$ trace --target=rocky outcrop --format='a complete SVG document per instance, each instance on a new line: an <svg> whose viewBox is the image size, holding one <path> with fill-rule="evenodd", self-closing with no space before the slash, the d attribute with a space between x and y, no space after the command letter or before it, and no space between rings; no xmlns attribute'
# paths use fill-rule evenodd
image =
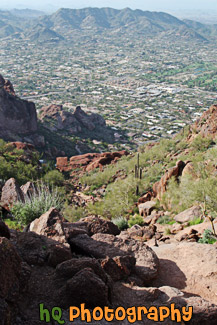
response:
<svg viewBox="0 0 217 325"><path fill-rule="evenodd" d="M123 151L115 152L109 153L111 152L101 153L103 154L97 153L90 153L71 157L69 161L67 157L58 157L57 160L56 167L61 171L72 171L78 168L80 168L84 171L88 172L98 168L102 169L103 167L112 163L114 163L119 159L124 156L126 156L130 153L124 150Z"/></svg>
<svg viewBox="0 0 217 325"><path fill-rule="evenodd" d="M217 133L217 105L212 105L208 110L204 112L200 118L191 126L191 130L195 133L199 134L204 137L210 137L214 139ZM192 134L190 134L189 139L193 138L192 137Z"/></svg>
<svg viewBox="0 0 217 325"><path fill-rule="evenodd" d="M53 104L49 106L43 107L40 112L40 118L44 123L51 131L62 130L69 132L71 134L76 134L82 131L82 129L86 129L92 131L99 126L104 127L106 126L105 120L98 114L88 114L83 111L80 106L76 107L75 112L69 112L63 109L62 105L57 105Z"/></svg>
<svg viewBox="0 0 217 325"><path fill-rule="evenodd" d="M113 258L120 256L131 256L135 257L136 261L135 269L132 273L132 276L135 282L142 285L150 283L150 281L156 277L158 272L158 261L157 257L150 248L143 243L140 243L125 235L124 237L116 237L111 235L98 233L98 234L92 236L91 238L86 235L79 235L74 238L71 238L69 242L71 247L72 251L76 252L81 253L88 256L92 256L98 259L105 259L106 257Z"/></svg>
<svg viewBox="0 0 217 325"><path fill-rule="evenodd" d="M10 178L5 184L2 189L1 200L1 204L9 207L15 202L19 200L24 201L24 197L23 193L18 184L14 178Z"/></svg>
<svg viewBox="0 0 217 325"><path fill-rule="evenodd" d="M30 225L29 227L29 231L32 231L40 235L44 235L63 244L67 244L67 242L63 226L63 222L66 220L60 215L59 211L54 208L52 208L44 214L39 218L34 220Z"/></svg>
<svg viewBox="0 0 217 325"><path fill-rule="evenodd" d="M110 306L110 308L140 306L152 307L169 306L173 303L181 311L182 307L193 306L194 310L191 325L216 324L217 318L217 306L208 301L215 302L216 282L216 247L209 245L200 245L204 249L198 250L198 244L187 243L171 245L162 245L153 249L144 244L144 240L137 240L133 238L133 233L141 230L145 233L147 227L139 228L135 227L116 236L104 233L114 230L110 223L96 217L85 218L75 223L69 223L54 209L52 209L30 225L30 229L41 234L30 231L24 232L18 232L11 230L11 239L0 238L0 315L5 324L23 325L35 325L39 323L38 308L39 304L43 302L45 308L52 308L58 306L63 309L64 319L69 306L79 306L84 303L87 308ZM150 320L144 318L144 324L153 324ZM163 324L171 325L174 323L168 319ZM63 233L70 247L63 242ZM148 229L155 232L154 225ZM82 324L79 319L75 323ZM108 323L103 321L102 325Z"/></svg>
<svg viewBox="0 0 217 325"><path fill-rule="evenodd" d="M191 221L200 217L202 217L202 212L201 207L197 206L194 206L180 213L174 217L174 220L178 222L183 223Z"/></svg>
<svg viewBox="0 0 217 325"><path fill-rule="evenodd" d="M150 215L154 208L156 204L156 201L147 201L147 202L140 204L138 204L139 213L140 215L145 217Z"/></svg>
<svg viewBox="0 0 217 325"><path fill-rule="evenodd" d="M89 216L91 217L84 218L80 220L80 224L82 222L86 223L87 231L90 237L91 236L95 234L100 233L110 234L115 236L120 234L120 231L118 227L112 222L108 220L105 220L96 216Z"/></svg>
<svg viewBox="0 0 217 325"><path fill-rule="evenodd" d="M23 136L29 135L37 131L37 118L36 111L34 103L22 100L15 95L12 84L8 81L5 81L3 77L0 74L0 137L6 140L12 140L18 136L18 135Z"/></svg>
<svg viewBox="0 0 217 325"><path fill-rule="evenodd" d="M13 147L19 150L23 150L26 153L31 153L35 151L36 151L35 147L33 147L35 146L29 143L25 143L17 141L16 142L12 142L8 143L8 146Z"/></svg>
<svg viewBox="0 0 217 325"><path fill-rule="evenodd" d="M162 197L163 193L165 193L167 189L168 181L173 177L175 177L178 181L178 179L182 174L182 172L185 166L185 163L182 161L178 161L176 164L176 166L171 168L167 171L166 172L159 182L156 182L153 186L153 195L159 199Z"/></svg>
<svg viewBox="0 0 217 325"><path fill-rule="evenodd" d="M22 233L17 233L16 238L16 247L23 261L30 265L41 266L48 265L54 267L63 262L72 258L70 249L61 243L58 242L44 236L40 236L33 232L24 232Z"/></svg>
<svg viewBox="0 0 217 325"><path fill-rule="evenodd" d="M98 114L93 114L93 113L90 115L86 114L81 108L80 106L77 106L74 115L77 120L86 128L91 131L95 129L97 125L98 126L104 126L106 125L105 121L102 116L101 116Z"/></svg>

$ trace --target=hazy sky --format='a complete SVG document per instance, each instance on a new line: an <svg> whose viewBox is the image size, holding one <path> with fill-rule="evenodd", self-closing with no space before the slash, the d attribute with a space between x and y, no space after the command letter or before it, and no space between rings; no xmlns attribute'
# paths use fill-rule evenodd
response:
<svg viewBox="0 0 217 325"><path fill-rule="evenodd" d="M217 0L130 0L67 0L5 0L0 0L0 8L4 9L19 8L30 8L47 10L49 8L54 10L61 7L72 8L80 8L92 6L93 7L111 7L120 9L122 8L129 7L133 9L154 10L174 10L176 11L185 9L190 10L217 10Z"/></svg>

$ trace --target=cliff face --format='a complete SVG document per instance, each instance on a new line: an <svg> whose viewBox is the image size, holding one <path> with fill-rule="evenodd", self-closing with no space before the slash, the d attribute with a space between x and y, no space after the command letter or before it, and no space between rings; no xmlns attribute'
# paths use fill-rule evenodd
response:
<svg viewBox="0 0 217 325"><path fill-rule="evenodd" d="M15 136L20 135L22 136L29 135L37 131L37 116L35 107L34 103L23 100L15 96L15 93L12 84L8 81L6 81L0 74L0 136L6 140L13 140Z"/></svg>

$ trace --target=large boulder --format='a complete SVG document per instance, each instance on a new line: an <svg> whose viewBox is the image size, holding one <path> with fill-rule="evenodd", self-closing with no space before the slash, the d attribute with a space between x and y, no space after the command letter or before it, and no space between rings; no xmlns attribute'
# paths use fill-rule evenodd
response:
<svg viewBox="0 0 217 325"><path fill-rule="evenodd" d="M63 308L67 308L70 306L80 306L81 303L85 303L90 309L97 306L105 306L109 304L109 293L111 289L111 284L109 280L107 275L96 260L92 258L83 257L78 259L74 258L61 264L57 266L56 273L57 287L60 288L57 298L59 302Z"/></svg>
<svg viewBox="0 0 217 325"><path fill-rule="evenodd" d="M191 221L200 217L202 217L202 211L200 206L194 206L180 213L174 217L174 219L176 222L183 223Z"/></svg>
<svg viewBox="0 0 217 325"><path fill-rule="evenodd" d="M104 118L98 114L88 114L82 110L80 106L76 107L75 112L69 112L63 109L62 105L58 105L52 104L53 105L42 107L40 114L40 118L43 122L51 131L62 130L70 132L72 134L76 134L80 132L85 129L92 131L98 127L98 126L105 127L106 125Z"/></svg>
<svg viewBox="0 0 217 325"><path fill-rule="evenodd" d="M3 205L5 205L9 207L13 205L16 201L23 201L24 203L24 196L22 191L19 186L17 182L14 178L10 178L5 184L2 189L1 201Z"/></svg>
<svg viewBox="0 0 217 325"><path fill-rule="evenodd" d="M37 265L41 266L48 265L52 267L56 267L59 264L63 262L72 258L71 252L69 248L62 244L58 242L43 236L38 235L32 232L24 232L22 233L17 233L16 240L16 246L17 250L22 258L27 264L32 265Z"/></svg>
<svg viewBox="0 0 217 325"><path fill-rule="evenodd" d="M24 197L24 198L29 197L30 197L35 193L37 193L37 189L34 183L29 181L27 183L21 186L21 189L23 193Z"/></svg>
<svg viewBox="0 0 217 325"><path fill-rule="evenodd" d="M61 215L58 210L54 208L50 208L50 210L43 214L40 218L36 219L31 223L29 227L29 231L35 232L36 234L45 236L52 239L57 241L60 243L67 245L67 241L64 230L63 223L65 220Z"/></svg>
<svg viewBox="0 0 217 325"><path fill-rule="evenodd" d="M110 234L115 236L120 234L120 230L119 229L115 224L110 221L103 219L97 216L89 216L91 217L84 218L79 221L80 222L86 222L87 224L87 231L90 236L95 235L93 234L101 233Z"/></svg>
<svg viewBox="0 0 217 325"><path fill-rule="evenodd" d="M78 272L64 284L60 291L58 295L58 302L62 308L68 308L71 306L79 306L83 303L85 303L86 307L89 308L108 306L109 304L109 291L107 286L94 272L91 268L84 268Z"/></svg>
<svg viewBox="0 0 217 325"><path fill-rule="evenodd" d="M143 284L148 283L157 276L158 270L158 259L156 255L151 248L150 248L143 243L132 239L127 235L122 238L120 236L122 235L116 236L105 234L94 234L91 238L84 234L85 235L79 235L75 237L70 239L70 245L73 252L88 256L92 256L98 259L113 258L120 256L122 257L127 256L131 256L135 257L136 261L134 272L135 276L141 280Z"/></svg>
<svg viewBox="0 0 217 325"><path fill-rule="evenodd" d="M42 107L42 108L40 112L40 119L43 121L46 126L50 128L50 130L54 131L59 130L67 130L74 134L80 132L81 132L81 126L79 122L76 118L74 114L63 109L62 105L58 105L52 104L53 105Z"/></svg>
<svg viewBox="0 0 217 325"><path fill-rule="evenodd" d="M148 201L144 203L138 205L139 213L140 215L145 217L150 215L156 204L156 201Z"/></svg>
<svg viewBox="0 0 217 325"><path fill-rule="evenodd" d="M124 256L120 256L112 258L107 257L101 261L101 265L105 272L111 277L113 281L127 280L127 279L133 271L136 263L136 261L135 257L128 255Z"/></svg>

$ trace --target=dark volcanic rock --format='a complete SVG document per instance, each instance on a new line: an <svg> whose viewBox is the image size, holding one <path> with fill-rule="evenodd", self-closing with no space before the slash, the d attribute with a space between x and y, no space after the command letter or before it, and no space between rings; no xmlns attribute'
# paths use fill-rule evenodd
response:
<svg viewBox="0 0 217 325"><path fill-rule="evenodd" d="M120 230L119 229L115 224L110 221L102 219L97 216L92 216L79 220L82 221L87 222L87 226L88 234L91 236L97 233L101 233L110 234L115 236L120 234Z"/></svg>
<svg viewBox="0 0 217 325"><path fill-rule="evenodd" d="M9 229L5 223L0 219L0 237L4 237L10 239L10 233Z"/></svg>
<svg viewBox="0 0 217 325"><path fill-rule="evenodd" d="M61 289L58 295L58 300L61 305L61 307L66 308L70 306L79 306L84 302L88 308L93 308L97 306L101 306L101 307L109 305L109 291L107 286L94 272L91 268L85 268L81 270L70 279L66 283Z"/></svg>
<svg viewBox="0 0 217 325"><path fill-rule="evenodd" d="M16 250L13 245L8 239L0 237L0 293L0 298L8 299L6 300L9 302L14 302L18 296L19 292L19 279L21 271L21 259L17 253Z"/></svg>
<svg viewBox="0 0 217 325"><path fill-rule="evenodd" d="M125 235L124 234L123 239L121 235L115 237L112 235L98 233L92 236L91 238L86 235L79 235L74 238L69 239L72 251L81 254L88 256L92 256L98 259L112 258L121 257L132 256L136 258L136 264L134 272L136 276L140 279L142 279L143 283L148 283L157 276L159 263L158 259L155 253L147 246L143 242L139 242Z"/></svg>
<svg viewBox="0 0 217 325"><path fill-rule="evenodd" d="M16 246L19 253L23 260L30 265L40 265L38 266L49 265L55 267L64 261L68 260L72 258L70 249L57 241L52 240L44 236L40 236L32 232L25 233L18 233L16 240Z"/></svg>

